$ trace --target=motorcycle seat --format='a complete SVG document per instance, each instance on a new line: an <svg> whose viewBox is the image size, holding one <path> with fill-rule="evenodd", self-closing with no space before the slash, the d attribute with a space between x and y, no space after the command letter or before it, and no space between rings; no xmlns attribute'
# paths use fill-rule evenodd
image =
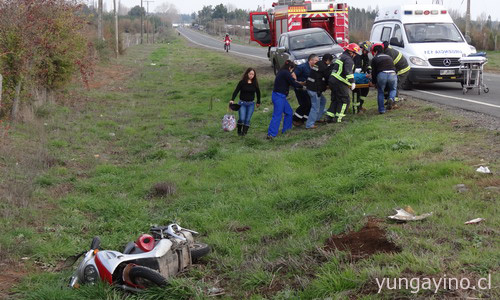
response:
<svg viewBox="0 0 500 300"><path fill-rule="evenodd" d="M136 242L129 242L125 247L123 253L126 254L136 254L143 253L145 252L140 249L139 249L135 243Z"/></svg>

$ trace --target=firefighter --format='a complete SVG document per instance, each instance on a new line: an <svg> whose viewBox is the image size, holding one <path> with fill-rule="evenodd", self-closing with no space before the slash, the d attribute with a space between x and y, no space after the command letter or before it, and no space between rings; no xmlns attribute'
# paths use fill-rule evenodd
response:
<svg viewBox="0 0 500 300"><path fill-rule="evenodd" d="M397 81L396 68L391 57L384 53L384 44L374 44L371 49L373 57L371 64L372 68L372 82L377 85L378 93L377 99L378 103L378 110L380 114L384 114L387 110L384 106L384 92L388 89L389 95L387 106L388 110L392 108L396 95L397 85Z"/></svg>
<svg viewBox="0 0 500 300"><path fill-rule="evenodd" d="M331 75L329 79L328 84L332 92L332 101L327 113L326 111L327 116L326 121L329 123L340 123L346 112L350 101L350 89L355 90L354 75L353 76L354 63L353 59L361 49L356 43L352 43L346 46L345 51L341 54L339 58L334 61Z"/></svg>
<svg viewBox="0 0 500 300"><path fill-rule="evenodd" d="M370 60L368 55L371 49L372 43L369 41L365 41L360 44L361 51L361 55L357 55L353 60L354 60L355 69L361 69L361 73L365 73L367 76L367 78L370 78L371 70ZM353 96L353 107L357 109L358 114L367 110L363 106L363 105L369 92L369 88L361 88L363 89L358 88L355 92Z"/></svg>
<svg viewBox="0 0 500 300"><path fill-rule="evenodd" d="M301 126L307 121L308 117L311 107L311 100L306 90L301 87L299 88L295 88L295 94L298 101L299 105L295 111L293 118L293 126ZM297 81L301 82L305 82L311 73L311 69L316 63L319 59L317 55L313 54L308 56L308 61L302 64L297 66L294 71L295 76Z"/></svg>
<svg viewBox="0 0 500 300"><path fill-rule="evenodd" d="M399 90L403 88L409 74L411 68L408 63L407 59L402 55L402 53L397 50L390 47L388 42L384 40L383 44L384 48L384 53L390 56L393 60L395 66L398 79L397 91L395 99L396 103L400 100L399 95Z"/></svg>
<svg viewBox="0 0 500 300"><path fill-rule="evenodd" d="M324 109L326 104L326 100L323 94L327 87L327 84L331 71L329 67L334 57L330 54L325 54L322 58L322 60L317 62L311 69L310 75L307 79L306 83L307 91L310 97L311 101L311 108L306 124L306 129L312 129L317 128L315 122L319 121L324 113Z"/></svg>

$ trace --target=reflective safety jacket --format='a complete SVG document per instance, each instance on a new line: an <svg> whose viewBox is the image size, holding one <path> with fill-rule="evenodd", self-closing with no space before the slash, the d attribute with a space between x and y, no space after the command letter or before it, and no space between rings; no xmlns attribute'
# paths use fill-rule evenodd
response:
<svg viewBox="0 0 500 300"><path fill-rule="evenodd" d="M402 55L402 53L390 47L389 47L384 50L384 53L390 56L393 60L396 69L397 75L401 75L407 72L411 69L406 58Z"/></svg>
<svg viewBox="0 0 500 300"><path fill-rule="evenodd" d="M354 82L354 77L353 73L354 67L354 62L352 58L347 51L343 51L345 52L340 55L340 57L333 62L333 67L331 75L334 78L344 83L350 87Z"/></svg>

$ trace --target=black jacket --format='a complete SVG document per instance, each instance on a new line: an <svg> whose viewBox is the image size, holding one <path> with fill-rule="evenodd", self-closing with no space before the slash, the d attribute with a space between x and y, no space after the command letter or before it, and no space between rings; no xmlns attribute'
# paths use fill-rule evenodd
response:
<svg viewBox="0 0 500 300"><path fill-rule="evenodd" d="M372 71L372 82L376 84L377 82L377 77L380 72L387 71L396 71L393 61L391 57L386 54L380 53L378 55L373 58L371 63Z"/></svg>
<svg viewBox="0 0 500 300"><path fill-rule="evenodd" d="M321 60L316 63L311 69L311 72L306 82L306 86L308 90L316 92L320 94L326 90L329 77L331 73L331 67Z"/></svg>
<svg viewBox="0 0 500 300"><path fill-rule="evenodd" d="M367 73L367 74L371 73L370 58L369 60L368 54L361 54L363 55L358 55L353 58L355 69L361 68L361 72L363 73Z"/></svg>
<svg viewBox="0 0 500 300"><path fill-rule="evenodd" d="M233 101L239 93L240 95L240 100L250 102L254 100L255 96L256 94L257 96L257 104L260 104L261 100L261 96L259 87L255 84L255 80L250 84L247 82L242 81L241 79L233 93L232 98Z"/></svg>

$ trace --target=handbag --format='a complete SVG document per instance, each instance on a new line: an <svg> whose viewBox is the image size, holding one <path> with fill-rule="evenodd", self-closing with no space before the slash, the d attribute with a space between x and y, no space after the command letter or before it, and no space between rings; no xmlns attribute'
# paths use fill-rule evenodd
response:
<svg viewBox="0 0 500 300"><path fill-rule="evenodd" d="M222 123L222 129L227 132L229 131L233 131L236 127L236 120L233 114L226 114L223 116Z"/></svg>

